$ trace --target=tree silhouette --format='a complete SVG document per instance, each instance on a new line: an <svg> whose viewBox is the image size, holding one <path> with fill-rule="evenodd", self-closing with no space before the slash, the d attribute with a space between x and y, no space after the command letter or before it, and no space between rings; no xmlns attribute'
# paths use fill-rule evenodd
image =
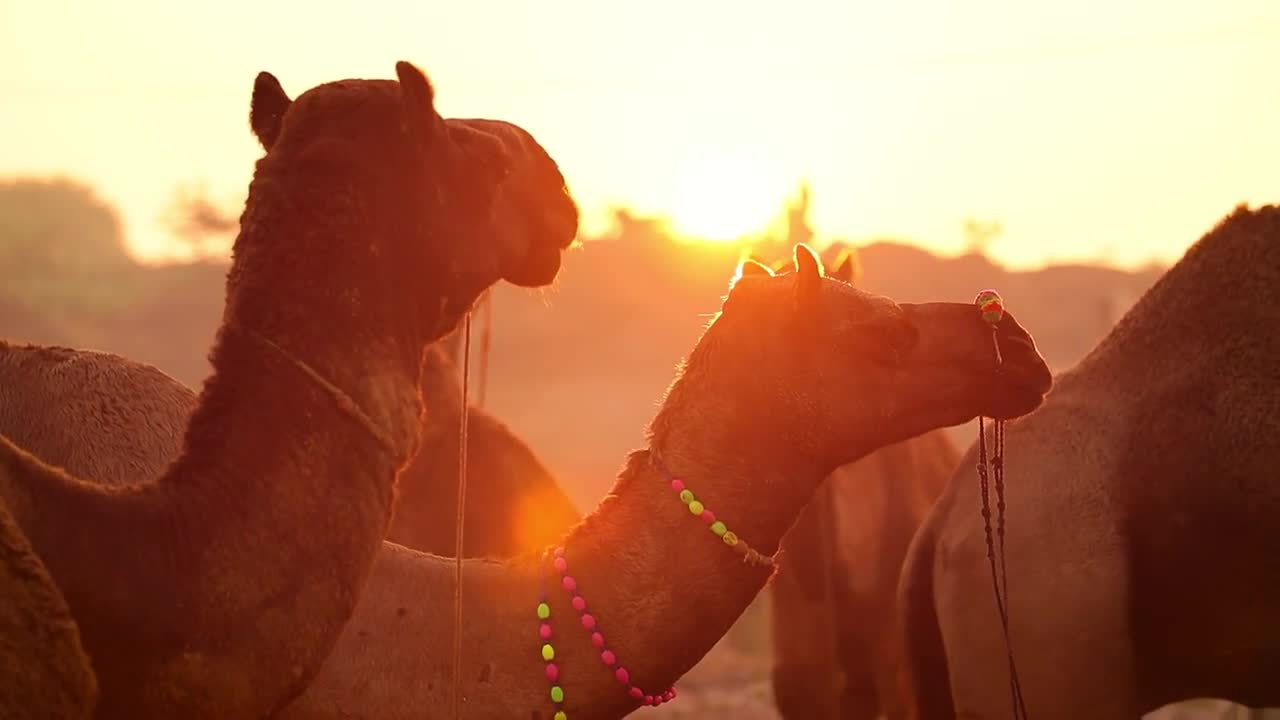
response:
<svg viewBox="0 0 1280 720"><path fill-rule="evenodd" d="M985 255L993 242L1003 231L1002 225L998 220L986 221L981 221L974 218L967 218L963 224L966 251L971 254Z"/></svg>
<svg viewBox="0 0 1280 720"><path fill-rule="evenodd" d="M210 199L207 187L202 183L181 184L175 189L172 200L162 216L162 220L173 235L173 240L182 251L178 253L194 260L223 259L228 256L236 233L239 228L239 218L235 211Z"/></svg>
<svg viewBox="0 0 1280 720"><path fill-rule="evenodd" d="M67 178L47 179L20 178L0 182L0 297L26 307L56 309L80 308L99 309L127 301L130 284L120 279L139 268L128 253L117 213L85 184Z"/></svg>

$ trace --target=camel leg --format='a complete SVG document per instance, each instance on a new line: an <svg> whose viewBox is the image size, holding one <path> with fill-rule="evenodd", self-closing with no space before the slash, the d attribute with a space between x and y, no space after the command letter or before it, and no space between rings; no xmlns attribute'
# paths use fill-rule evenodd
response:
<svg viewBox="0 0 1280 720"><path fill-rule="evenodd" d="M847 683L841 696L839 713L838 717L842 720L877 720L881 715L881 709L877 685L872 677L865 676L854 679Z"/></svg>
<svg viewBox="0 0 1280 720"><path fill-rule="evenodd" d="M840 696L842 679L834 668L827 664L786 662L775 666L772 673L772 682L776 707L784 720L824 720L837 718L837 700Z"/></svg>

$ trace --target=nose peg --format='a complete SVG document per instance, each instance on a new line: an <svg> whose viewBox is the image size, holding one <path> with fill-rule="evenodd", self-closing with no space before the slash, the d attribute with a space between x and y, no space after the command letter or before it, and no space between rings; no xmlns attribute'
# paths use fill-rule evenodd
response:
<svg viewBox="0 0 1280 720"><path fill-rule="evenodd" d="M1004 308L1002 299L998 292L993 289L984 289L977 294L974 301L975 305L980 309L982 319L991 327L997 367L1003 365L1003 360L998 341L998 327L1004 315Z"/></svg>

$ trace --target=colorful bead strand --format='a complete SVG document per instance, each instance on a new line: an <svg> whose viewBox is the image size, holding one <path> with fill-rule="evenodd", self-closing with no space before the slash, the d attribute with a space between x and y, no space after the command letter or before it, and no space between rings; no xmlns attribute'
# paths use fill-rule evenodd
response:
<svg viewBox="0 0 1280 720"><path fill-rule="evenodd" d="M569 593L572 607L580 613L580 621L585 631L589 633L592 645L599 650L601 662L612 671L617 682L623 686L630 697L641 701L643 705L656 706L672 700L676 697L676 689L672 687L663 692L655 694L647 693L631 682L629 671L619 663L616 653L609 647L594 615L588 612L588 607L584 597L579 593L576 579L569 575L563 547L557 547L554 552L553 566L560 575L562 587Z"/></svg>
<svg viewBox="0 0 1280 720"><path fill-rule="evenodd" d="M683 481L673 477L670 481L670 488L676 492L691 514L699 518L709 527L710 531L721 539L723 543L739 554L745 563L763 567L770 567L774 565L773 557L766 556L753 549L733 532L728 529L724 522L717 519L714 513L698 500L692 491L688 489Z"/></svg>
<svg viewBox="0 0 1280 720"><path fill-rule="evenodd" d="M546 595L542 579L542 573L539 573L540 579L540 600L535 612L540 622L538 633L541 656L545 663L544 672L551 685L550 690L550 696L555 708L552 720L567 720L567 715L561 708L564 698L563 689L558 685L559 673L558 666L553 662L555 658L555 650L551 642L553 633L550 621L551 611Z"/></svg>

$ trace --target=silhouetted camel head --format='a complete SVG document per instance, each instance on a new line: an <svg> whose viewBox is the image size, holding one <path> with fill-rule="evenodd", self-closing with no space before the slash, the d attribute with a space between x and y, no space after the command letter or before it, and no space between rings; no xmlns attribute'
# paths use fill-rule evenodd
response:
<svg viewBox="0 0 1280 720"><path fill-rule="evenodd" d="M402 293L407 285L444 296L416 298L425 305L440 303L446 326L451 327L481 292L500 278L522 286L541 286L553 281L560 267L560 254L577 236L578 212L555 163L530 134L513 124L486 120L445 120L435 111L433 87L421 71L405 61L396 65L398 80L343 80L320 85L291 100L275 77L263 71L255 80L250 115L251 128L265 149L242 223L274 220L255 215L252 202L255 194L284 192L292 198L282 204L314 213L312 200L322 192L338 224L355 216L368 226L348 233L355 240L364 238L368 248L348 248L345 254L353 263L367 262L385 276L375 283Z"/></svg>
<svg viewBox="0 0 1280 720"><path fill-rule="evenodd" d="M807 450L829 462L846 463L866 451L937 427L961 424L980 414L1000 418L1018 417L1038 407L1051 385L1051 375L1031 336L1007 312L994 333L970 303L899 304L824 276L820 261L807 246L795 248L795 272L781 275L750 259L742 264L721 313L704 338L707 353L736 352L742 356L731 382L743 411L768 420L777 432L790 433L801 427L813 439ZM998 340L1002 362L997 361L995 344Z"/></svg>

